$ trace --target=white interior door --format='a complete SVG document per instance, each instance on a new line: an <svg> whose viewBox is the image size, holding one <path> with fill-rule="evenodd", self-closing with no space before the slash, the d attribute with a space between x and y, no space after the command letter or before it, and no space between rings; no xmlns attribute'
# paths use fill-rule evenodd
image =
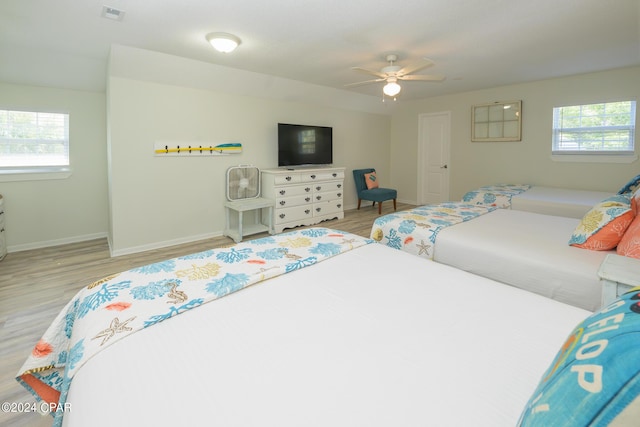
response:
<svg viewBox="0 0 640 427"><path fill-rule="evenodd" d="M436 113L424 114L419 115L419 128L418 175L419 179L418 188L418 199L420 204L431 204L449 201L449 165L450 143L451 115L449 111Z"/></svg>

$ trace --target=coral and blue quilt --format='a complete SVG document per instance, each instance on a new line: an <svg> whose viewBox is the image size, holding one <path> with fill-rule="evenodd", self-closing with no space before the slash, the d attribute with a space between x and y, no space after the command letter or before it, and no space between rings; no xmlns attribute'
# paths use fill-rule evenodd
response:
<svg viewBox="0 0 640 427"><path fill-rule="evenodd" d="M91 357L118 340L177 315L262 281L312 265L339 254L373 242L360 236L325 228L310 228L249 241L227 248L209 250L136 268L104 278L80 290L59 314L40 340L18 373L17 380L35 395L37 399L63 408L73 376ZM62 425L62 411L54 411L54 426Z"/></svg>
<svg viewBox="0 0 640 427"><path fill-rule="evenodd" d="M532 185L500 184L495 185L481 187L476 190L471 191L465 194L462 199L463 203L476 204L485 204L495 206L499 208L509 208L511 205L512 196L520 194L530 189Z"/></svg>
<svg viewBox="0 0 640 427"><path fill-rule="evenodd" d="M373 224L370 236L373 240L393 248L401 250L429 259L433 259L434 248L437 235L442 229L459 223L467 221L497 209L494 205L478 205L459 202L448 202L444 203L422 206L408 210L382 216L376 219Z"/></svg>

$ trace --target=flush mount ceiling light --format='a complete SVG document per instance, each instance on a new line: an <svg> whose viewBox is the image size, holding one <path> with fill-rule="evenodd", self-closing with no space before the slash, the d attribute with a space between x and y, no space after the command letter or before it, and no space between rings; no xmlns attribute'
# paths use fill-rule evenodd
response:
<svg viewBox="0 0 640 427"><path fill-rule="evenodd" d="M228 33L216 32L214 33L210 33L206 35L206 38L213 47L218 51L224 53L229 53L233 51L242 41L236 36Z"/></svg>
<svg viewBox="0 0 640 427"><path fill-rule="evenodd" d="M387 83L383 88L383 93L388 96L393 97L397 95L401 90L401 86L397 83L397 79L392 77L391 77L387 79Z"/></svg>

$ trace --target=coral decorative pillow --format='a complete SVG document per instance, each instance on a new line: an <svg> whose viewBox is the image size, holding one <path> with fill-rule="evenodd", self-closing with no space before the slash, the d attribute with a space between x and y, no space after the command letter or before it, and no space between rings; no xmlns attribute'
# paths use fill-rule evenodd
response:
<svg viewBox="0 0 640 427"><path fill-rule="evenodd" d="M378 188L379 187L377 178L376 173L375 171L370 173L364 174L365 180L366 185L368 189Z"/></svg>
<svg viewBox="0 0 640 427"><path fill-rule="evenodd" d="M640 216L636 216L626 231L619 243L616 249L617 254L640 259Z"/></svg>
<svg viewBox="0 0 640 427"><path fill-rule="evenodd" d="M570 245L586 249L595 250L610 250L616 247L634 218L634 213L631 207L629 196L625 195L617 195L608 198L596 205L583 217L580 223L574 231L569 241Z"/></svg>
<svg viewBox="0 0 640 427"><path fill-rule="evenodd" d="M518 427L574 426L576 427L619 425L637 425L640 406L640 341L640 290L636 288L589 317L579 324L563 345L545 373L521 415ZM627 424L621 420L626 417Z"/></svg>

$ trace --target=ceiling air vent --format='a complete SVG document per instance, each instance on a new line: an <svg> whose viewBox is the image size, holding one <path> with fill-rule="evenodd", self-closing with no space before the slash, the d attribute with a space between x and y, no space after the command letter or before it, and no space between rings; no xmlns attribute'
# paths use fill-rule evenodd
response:
<svg viewBox="0 0 640 427"><path fill-rule="evenodd" d="M108 19L118 21L122 21L123 18L125 13L124 11L113 8L105 5L104 7L103 5L101 16Z"/></svg>

